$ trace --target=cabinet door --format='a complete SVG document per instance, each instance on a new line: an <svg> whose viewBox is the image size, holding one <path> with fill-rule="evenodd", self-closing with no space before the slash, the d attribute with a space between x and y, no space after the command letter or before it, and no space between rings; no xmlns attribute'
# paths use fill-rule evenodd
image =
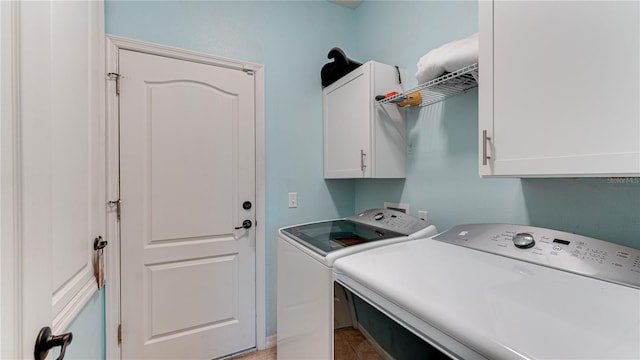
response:
<svg viewBox="0 0 640 360"><path fill-rule="evenodd" d="M358 178L371 176L371 141L370 137L371 101L371 87L370 64L365 64L325 89L323 94L324 140L324 178Z"/></svg>
<svg viewBox="0 0 640 360"><path fill-rule="evenodd" d="M405 178L406 141L405 136L406 130L404 113L406 109L391 103L379 105L373 103L372 108L372 135L371 178ZM400 78L401 71L393 66L372 61L373 95L380 95L395 91L400 93L404 91Z"/></svg>
<svg viewBox="0 0 640 360"><path fill-rule="evenodd" d="M480 85L480 174L505 176L627 176L640 174L640 70L640 14L638 2L596 2L497 1L480 4L480 66L483 70ZM486 166L482 165L483 144L491 158ZM484 140L482 134L484 129L491 140Z"/></svg>

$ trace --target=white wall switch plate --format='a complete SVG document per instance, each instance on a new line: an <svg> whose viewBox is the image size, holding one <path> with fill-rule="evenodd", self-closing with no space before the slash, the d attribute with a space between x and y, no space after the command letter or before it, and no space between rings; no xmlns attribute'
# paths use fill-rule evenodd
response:
<svg viewBox="0 0 640 360"><path fill-rule="evenodd" d="M428 213L427 211L419 210L418 213L418 218L419 218L425 221L428 221Z"/></svg>
<svg viewBox="0 0 640 360"><path fill-rule="evenodd" d="M297 206L297 192L291 192L289 193L288 194L288 207L291 208L296 208Z"/></svg>

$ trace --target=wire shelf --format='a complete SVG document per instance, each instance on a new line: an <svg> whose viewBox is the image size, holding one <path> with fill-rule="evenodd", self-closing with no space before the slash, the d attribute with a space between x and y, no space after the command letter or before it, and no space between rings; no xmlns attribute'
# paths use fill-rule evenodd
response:
<svg viewBox="0 0 640 360"><path fill-rule="evenodd" d="M377 101L378 105L389 103L397 103L408 95L419 91L421 95L421 102L419 106L427 106L444 100L447 98L463 93L478 86L477 78L478 76L478 63L476 63L461 69L444 75L399 94Z"/></svg>

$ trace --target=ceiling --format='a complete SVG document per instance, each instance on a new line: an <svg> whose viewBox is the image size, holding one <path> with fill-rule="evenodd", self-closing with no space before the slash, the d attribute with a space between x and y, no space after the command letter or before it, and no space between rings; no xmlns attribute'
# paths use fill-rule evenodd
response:
<svg viewBox="0 0 640 360"><path fill-rule="evenodd" d="M327 0L329 1L336 4L350 8L354 9L359 6L362 2L364 0Z"/></svg>

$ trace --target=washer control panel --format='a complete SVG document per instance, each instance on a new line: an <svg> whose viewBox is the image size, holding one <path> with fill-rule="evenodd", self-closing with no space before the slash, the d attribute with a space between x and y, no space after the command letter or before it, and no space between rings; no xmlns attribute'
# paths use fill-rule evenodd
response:
<svg viewBox="0 0 640 360"><path fill-rule="evenodd" d="M357 214L348 218L348 220L374 227L381 228L390 231L396 232L403 235L410 235L429 226L427 222L421 219L411 216L399 211L388 209L370 209Z"/></svg>
<svg viewBox="0 0 640 360"><path fill-rule="evenodd" d="M580 235L555 230L522 225L502 224L468 224L456 226L432 238L433 239L466 247L558 269L598 279L612 282L640 289L640 250Z"/></svg>

